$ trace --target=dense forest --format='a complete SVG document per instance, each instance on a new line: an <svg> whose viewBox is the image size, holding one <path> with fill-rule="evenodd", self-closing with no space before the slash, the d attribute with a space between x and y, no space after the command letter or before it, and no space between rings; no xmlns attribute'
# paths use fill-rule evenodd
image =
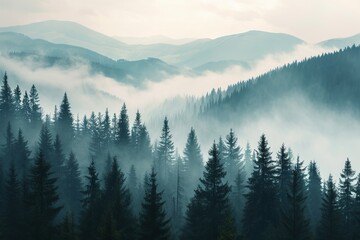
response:
<svg viewBox="0 0 360 240"><path fill-rule="evenodd" d="M32 86L29 92L22 92L17 85L13 90L5 73L2 82L0 96L0 141L1 145L0 162L0 239L62 240L163 239L247 239L251 240L274 239L345 239L360 239L360 177L352 168L350 159L346 159L338 181L331 175L326 179L321 179L319 170L314 160L307 167L299 157L295 157L290 149L283 144L274 155L265 135L261 135L255 150L249 145L239 146L236 134L231 128L224 139L220 138L211 144L206 159L202 155L195 128L189 129L186 145L181 153L176 150L171 131L171 124L165 116L158 140L152 141L138 111L131 127L126 105L122 106L119 114L110 115L108 111L83 117L74 117L68 97L65 93L60 105L51 116L43 114L36 86Z"/></svg>

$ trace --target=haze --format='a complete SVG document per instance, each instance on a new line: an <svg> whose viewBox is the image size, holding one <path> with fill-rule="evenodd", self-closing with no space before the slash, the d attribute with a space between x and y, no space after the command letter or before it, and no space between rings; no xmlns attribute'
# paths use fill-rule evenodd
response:
<svg viewBox="0 0 360 240"><path fill-rule="evenodd" d="M120 0L87 1L83 0L73 1L68 0L60 1L50 0L46 1L36 0L16 0L10 1L0 0L0 26L6 26L24 24L53 19L74 21L111 36L146 37L161 35L173 38L210 38L242 32L254 29L273 32L284 32L294 35L312 43L335 37L346 37L360 32L358 25L353 23L360 23L360 2L355 0L335 1L320 0L316 1L306 0L302 1L286 0L204 0L183 1L179 0L155 0L151 1L141 0L126 1Z"/></svg>

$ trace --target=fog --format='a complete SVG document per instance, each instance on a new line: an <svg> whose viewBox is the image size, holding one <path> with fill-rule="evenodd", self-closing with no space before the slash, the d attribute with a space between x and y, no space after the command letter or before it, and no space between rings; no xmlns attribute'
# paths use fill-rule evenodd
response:
<svg viewBox="0 0 360 240"><path fill-rule="evenodd" d="M149 132L153 142L160 136L162 120L168 113L159 107L164 101L177 97L192 96L201 97L214 88L226 89L228 85L243 81L293 61L320 54L331 50L309 45L301 45L292 53L267 56L258 62L251 63L252 69L245 69L238 66L231 67L222 73L207 72L200 76L190 76L180 75L158 82L147 81L141 89L127 85L101 75L93 75L89 73L89 68L85 61L80 61L69 69L59 67L39 68L30 60L20 62L1 56L0 61L1 71L7 71L11 86L19 84L23 90L28 90L33 83L38 89L41 103L44 113L52 114L55 105L59 105L65 90L68 94L73 114L82 116L91 112L104 112L107 107L111 113L119 113L121 105L125 101L129 109L130 123L132 123L135 112L139 108L145 122L158 121L155 125L150 125ZM176 146L181 154L185 145L186 137L192 125L198 133L205 159L207 159L207 150L214 139L218 140L219 136L225 137L230 128L234 129L239 138L240 146L244 148L248 140L254 149L260 136L264 132L268 137L274 158L280 146L284 142L287 146L293 148L294 156L298 156L307 163L311 160L318 160L322 176L327 176L330 172L334 173L336 180L347 156L352 160L354 168L360 171L360 152L357 146L359 142L357 133L360 133L360 121L351 115L342 115L316 108L300 96L282 100L285 111L279 111L279 106L274 106L270 114L241 124L236 122L222 123L209 119L204 123L196 120L177 122L173 125L170 115L170 128L173 133ZM181 111L181 105L173 106L172 112Z"/></svg>

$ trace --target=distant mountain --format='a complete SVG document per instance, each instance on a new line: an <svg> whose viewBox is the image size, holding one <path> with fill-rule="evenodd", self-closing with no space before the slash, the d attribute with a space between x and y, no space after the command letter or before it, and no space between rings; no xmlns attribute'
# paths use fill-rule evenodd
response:
<svg viewBox="0 0 360 240"><path fill-rule="evenodd" d="M159 36L141 37L127 37L113 36L113 38L130 45L142 45L161 44L180 45L188 43L197 40L192 38L175 39L160 35Z"/></svg>
<svg viewBox="0 0 360 240"><path fill-rule="evenodd" d="M59 21L52 20L24 25L0 28L0 32L14 32L21 33L33 39L42 39L53 43L62 44L66 44L86 48L99 53L113 59L122 58L126 55L126 49L127 45L119 41L105 35L92 30L77 23L68 21Z"/></svg>
<svg viewBox="0 0 360 240"><path fill-rule="evenodd" d="M245 62L250 65L254 62L261 59L267 55L272 54L285 53L293 50L298 45L304 43L302 40L290 35L278 33L272 33L257 31L253 31L211 39L202 39L179 45L167 44L133 45L129 45L110 37L92 30L74 22L60 21L48 21L13 27L0 28L0 32L16 32L24 34L35 39L42 39L54 43L71 45L86 48L115 60L119 59L134 60L138 60L145 59L149 57L158 58L172 65L189 68L197 68L212 62L232 63L241 62Z"/></svg>
<svg viewBox="0 0 360 240"><path fill-rule="evenodd" d="M2 54L17 60L31 59L32 62L37 62L36 66L44 68L56 65L66 68L69 68L80 62L82 62L89 65L91 73L96 74L101 74L119 81L131 84L135 86L140 86L145 79L150 80L159 81L165 78L180 73L177 68L167 64L159 59L151 58L135 61L120 60L116 61L87 49L64 44L56 44L48 42L44 40L36 39L32 39L22 34L10 32L4 32L0 34L0 51Z"/></svg>
<svg viewBox="0 0 360 240"><path fill-rule="evenodd" d="M347 47L347 46L358 45L360 44L360 34L359 34L344 38L336 38L327 40L319 43L318 45L322 46L323 47L334 48L338 48L339 49Z"/></svg>

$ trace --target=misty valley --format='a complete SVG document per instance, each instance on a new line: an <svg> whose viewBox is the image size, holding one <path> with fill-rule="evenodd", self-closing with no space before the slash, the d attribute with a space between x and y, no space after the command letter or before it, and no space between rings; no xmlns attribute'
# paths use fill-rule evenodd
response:
<svg viewBox="0 0 360 240"><path fill-rule="evenodd" d="M0 91L0 240L164 240L168 239L201 240L355 240L360 238L360 154L359 150L360 116L360 48L358 35L345 39L330 39L311 46L299 38L286 34L253 31L211 39L188 40L178 45L166 43L152 44L127 44L72 22L47 21L28 25L0 28L0 66L3 76ZM297 54L303 52L298 61L287 57Z"/></svg>

